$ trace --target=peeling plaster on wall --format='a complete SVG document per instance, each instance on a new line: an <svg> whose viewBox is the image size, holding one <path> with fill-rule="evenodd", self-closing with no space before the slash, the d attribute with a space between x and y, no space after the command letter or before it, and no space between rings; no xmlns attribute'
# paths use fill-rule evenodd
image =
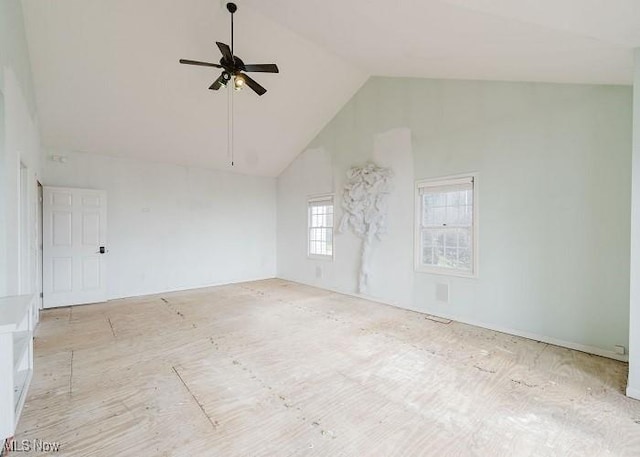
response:
<svg viewBox="0 0 640 457"><path fill-rule="evenodd" d="M390 183L392 175L391 169L380 167L371 162L361 167L352 167L347 173L348 180L344 187L342 205L345 212L340 223L339 231L343 232L350 226L354 233L362 239L358 292L365 293L367 287L371 270L371 257L372 245L375 238L380 239L386 233L387 225L387 198L390 191Z"/></svg>

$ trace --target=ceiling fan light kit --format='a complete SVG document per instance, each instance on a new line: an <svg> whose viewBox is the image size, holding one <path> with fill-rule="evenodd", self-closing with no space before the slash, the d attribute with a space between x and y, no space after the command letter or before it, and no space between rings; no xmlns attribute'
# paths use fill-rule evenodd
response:
<svg viewBox="0 0 640 457"><path fill-rule="evenodd" d="M234 89L238 91L242 89L244 86L244 79L241 77L243 76L236 76L234 79Z"/></svg>

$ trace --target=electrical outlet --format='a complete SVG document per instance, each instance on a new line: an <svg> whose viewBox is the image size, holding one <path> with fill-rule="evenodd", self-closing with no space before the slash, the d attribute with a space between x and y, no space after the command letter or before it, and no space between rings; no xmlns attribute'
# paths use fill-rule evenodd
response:
<svg viewBox="0 0 640 457"><path fill-rule="evenodd" d="M624 355L626 354L626 350L624 346L620 345L615 345L614 348L615 353L619 355Z"/></svg>

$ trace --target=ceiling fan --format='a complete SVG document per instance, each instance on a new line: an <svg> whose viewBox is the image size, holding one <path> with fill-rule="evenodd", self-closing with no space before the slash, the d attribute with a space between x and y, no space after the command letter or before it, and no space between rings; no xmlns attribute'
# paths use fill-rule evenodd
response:
<svg viewBox="0 0 640 457"><path fill-rule="evenodd" d="M239 91L246 84L261 97L267 90L244 72L253 72L280 73L276 64L246 64L238 57L233 54L233 45L234 41L233 26L233 16L237 9L236 3L226 3L227 10L231 13L231 49L226 43L216 42L222 56L218 64L184 59L180 59L181 64L213 67L223 69L222 73L213 83L209 88L211 90L218 90L222 87L224 87L233 79L234 88Z"/></svg>

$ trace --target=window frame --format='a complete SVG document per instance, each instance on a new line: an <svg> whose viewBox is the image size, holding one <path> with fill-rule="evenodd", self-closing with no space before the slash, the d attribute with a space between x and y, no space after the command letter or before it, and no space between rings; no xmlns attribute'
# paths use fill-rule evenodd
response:
<svg viewBox="0 0 640 457"><path fill-rule="evenodd" d="M335 254L335 221L336 223L335 200L333 192L332 194L324 194L308 196L307 201L307 257L309 259L316 260L333 261ZM330 202L333 209L333 219L331 229L331 254L312 254L311 251L311 214L311 204L315 202L326 202Z"/></svg>
<svg viewBox="0 0 640 457"><path fill-rule="evenodd" d="M416 272L447 276L466 278L478 278L479 274L479 239L478 220L479 210L478 197L479 193L478 178L478 172L467 173L427 179L416 181L415 186L414 227L414 268ZM445 186L449 184L453 185L455 181L459 181L466 178L471 179L473 196L472 211L472 268L471 272L455 269L450 269L442 267L429 266L422 264L422 218L423 214L421 189L425 187Z"/></svg>

